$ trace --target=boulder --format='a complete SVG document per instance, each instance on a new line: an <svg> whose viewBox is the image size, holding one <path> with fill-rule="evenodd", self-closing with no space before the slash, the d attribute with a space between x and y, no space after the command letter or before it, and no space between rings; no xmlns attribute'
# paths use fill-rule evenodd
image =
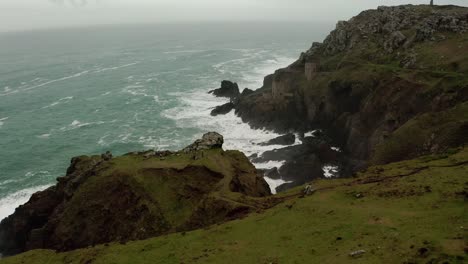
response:
<svg viewBox="0 0 468 264"><path fill-rule="evenodd" d="M221 82L221 87L217 89L209 91L209 93L214 95L218 97L225 97L230 98L232 101L240 95L238 84L230 81L225 80Z"/></svg>
<svg viewBox="0 0 468 264"><path fill-rule="evenodd" d="M274 167L274 168L266 170L264 174L264 176L269 178L272 179L280 179L281 177L281 175L280 175L277 167Z"/></svg>
<svg viewBox="0 0 468 264"><path fill-rule="evenodd" d="M195 151L213 149L218 148L222 148L222 146L224 142L223 136L218 133L214 132L209 132L205 134L204 134L201 139L196 140L196 141L187 147L183 149L183 152L191 152Z"/></svg>
<svg viewBox="0 0 468 264"><path fill-rule="evenodd" d="M231 102L216 107L211 111L211 115L214 116L220 115L224 115L228 113L234 108L234 104Z"/></svg>
<svg viewBox="0 0 468 264"><path fill-rule="evenodd" d="M288 133L290 134L283 135L270 140L268 142L260 143L259 145L263 146L274 145L291 145L295 143L296 137L293 133Z"/></svg>

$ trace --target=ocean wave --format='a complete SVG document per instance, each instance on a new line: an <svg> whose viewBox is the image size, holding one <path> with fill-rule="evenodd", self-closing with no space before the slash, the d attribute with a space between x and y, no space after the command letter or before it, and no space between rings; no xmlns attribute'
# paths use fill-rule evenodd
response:
<svg viewBox="0 0 468 264"><path fill-rule="evenodd" d="M27 172L25 175L26 178L49 178L51 175L49 171L39 171L35 172L33 171L29 171L31 172Z"/></svg>
<svg viewBox="0 0 468 264"><path fill-rule="evenodd" d="M41 108L41 109L45 109L53 107L60 104L66 103L74 98L73 96L68 96L70 97L66 97L59 99L59 100L52 103L48 105Z"/></svg>
<svg viewBox="0 0 468 264"><path fill-rule="evenodd" d="M52 135L47 133L46 134L42 134L37 136L37 138L44 139L46 139L50 137Z"/></svg>
<svg viewBox="0 0 468 264"><path fill-rule="evenodd" d="M9 195L8 196L1 199L0 200L0 220L1 220L14 213L15 209L19 206L25 203L30 199L31 195L39 191L40 191L44 190L50 186L51 185L41 185L43 186L38 186L21 190Z"/></svg>
<svg viewBox="0 0 468 264"><path fill-rule="evenodd" d="M199 53L209 51L207 50L180 50L178 51L167 51L163 53L166 54L175 54L192 53Z"/></svg>
<svg viewBox="0 0 468 264"><path fill-rule="evenodd" d="M5 118L0 118L0 128L4 125L5 121L9 119L9 117L3 117Z"/></svg>
<svg viewBox="0 0 468 264"><path fill-rule="evenodd" d="M60 78L52 80L36 85L23 89L21 90L23 91L27 91L42 87L50 84L67 80L79 77L88 73L90 72L87 70L74 74Z"/></svg>
<svg viewBox="0 0 468 264"><path fill-rule="evenodd" d="M199 88L187 93L170 93L180 101L177 107L165 110L160 114L164 117L174 120L179 128L194 128L203 131L198 135L194 135L194 139L200 137L202 133L210 131L216 131L222 134L225 140L224 149L236 149L242 151L248 156L256 154L260 156L267 151L282 147L283 146L262 146L257 144L276 138L281 135L274 132L260 129L253 129L232 111L225 115L213 117L209 114L213 108L230 101L228 99L215 97L207 93L210 88ZM218 71L229 70L230 65L235 64L239 64L242 78L237 82L242 85L248 84L251 87L260 88L263 81L263 77L279 68L287 66L294 61L294 58L280 57L278 56L265 60L256 67L254 71L248 67L244 67L249 61L248 55L267 51L262 50L240 50L247 56L242 58L226 61L211 66ZM258 168L269 169L275 167L280 168L284 163L284 161L269 161L271 162L253 164ZM272 191L278 186L286 182L276 181L269 179L268 182ZM215 85L219 84L219 80L212 80ZM297 139L295 144L302 143Z"/></svg>
<svg viewBox="0 0 468 264"><path fill-rule="evenodd" d="M87 122L84 122L84 123L78 120L73 120L72 123L59 129L61 131L68 131L76 129L83 127L86 127L96 125L100 125L108 123L113 123L117 121L118 120L106 121Z"/></svg>
<svg viewBox="0 0 468 264"><path fill-rule="evenodd" d="M262 87L264 77L270 74L272 74L278 69L286 67L296 60L295 58L280 56L275 57L262 62L257 66L247 71L242 74L242 87L247 87L253 90L257 89Z"/></svg>
<svg viewBox="0 0 468 264"><path fill-rule="evenodd" d="M141 62L133 62L131 63L130 63L122 65L111 67L103 68L95 70L93 73L98 73L114 70L120 69L136 65L140 63Z"/></svg>

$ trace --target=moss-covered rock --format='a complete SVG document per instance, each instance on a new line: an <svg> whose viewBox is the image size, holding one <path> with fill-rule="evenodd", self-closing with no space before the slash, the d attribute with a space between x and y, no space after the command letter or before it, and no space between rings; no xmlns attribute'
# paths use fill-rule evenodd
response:
<svg viewBox="0 0 468 264"><path fill-rule="evenodd" d="M0 249L2 253L10 255L38 248L47 248L65 251L115 241L123 242L147 238L179 231L185 231L241 217L252 211L256 211L268 206L255 198L270 195L270 190L263 178L259 177L255 168L242 153L235 151L226 151L222 149L222 136L215 133L208 133L193 146L200 146L205 141L204 148L195 148L175 153L165 152L151 152L133 153L108 160L98 156L73 158L65 177L59 178L57 184L42 192L34 194L28 203L17 208L14 214L2 221L0 225Z"/></svg>

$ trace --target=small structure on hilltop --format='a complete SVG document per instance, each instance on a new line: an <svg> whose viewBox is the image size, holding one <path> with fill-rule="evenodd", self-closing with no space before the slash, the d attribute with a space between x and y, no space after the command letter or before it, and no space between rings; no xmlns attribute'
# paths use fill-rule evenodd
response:
<svg viewBox="0 0 468 264"><path fill-rule="evenodd" d="M431 0L430 3L431 6L433 6L434 2L433 4L433 0Z"/></svg>

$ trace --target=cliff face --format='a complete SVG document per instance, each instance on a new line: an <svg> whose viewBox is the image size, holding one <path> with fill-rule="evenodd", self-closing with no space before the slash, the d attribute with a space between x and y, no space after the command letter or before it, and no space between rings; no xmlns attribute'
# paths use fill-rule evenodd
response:
<svg viewBox="0 0 468 264"><path fill-rule="evenodd" d="M466 143L468 139L468 55L468 8L449 6L398 6L366 11L346 22L339 22L335 30L321 43L316 43L293 64L266 77L262 88L237 100L236 113L254 127L264 127L280 131L308 131L321 128L354 160L379 164L406 159L443 150Z"/></svg>
<svg viewBox="0 0 468 264"><path fill-rule="evenodd" d="M63 251L115 241L123 242L147 238L169 233L190 230L241 217L252 211L256 211L268 207L267 200L259 201L256 197L270 196L270 190L266 182L258 176L255 168L241 152L221 150L222 137L215 133L210 133L180 152L156 152L132 153L120 157L112 158L107 155L89 157L85 156L73 158L65 177L59 178L56 185L33 195L28 203L17 208L14 214L2 221L0 225L0 251L4 254L11 255L32 249L43 248L54 249Z"/></svg>

